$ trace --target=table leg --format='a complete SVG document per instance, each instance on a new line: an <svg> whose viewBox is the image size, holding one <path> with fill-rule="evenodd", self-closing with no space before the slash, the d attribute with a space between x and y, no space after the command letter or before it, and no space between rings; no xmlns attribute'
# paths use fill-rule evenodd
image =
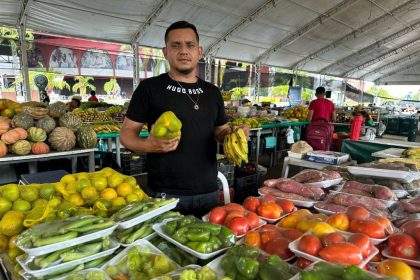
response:
<svg viewBox="0 0 420 280"><path fill-rule="evenodd" d="M259 161L259 154L260 144L261 130L259 130L261 129L257 130L257 138L256 153L256 168L258 167Z"/></svg>
<svg viewBox="0 0 420 280"><path fill-rule="evenodd" d="M37 167L37 162L28 162L29 173L32 174L36 173L38 172Z"/></svg>
<svg viewBox="0 0 420 280"><path fill-rule="evenodd" d="M88 159L89 163L88 164L89 168L89 172L95 172L95 162L94 151L90 151L92 152L89 152L89 161Z"/></svg>
<svg viewBox="0 0 420 280"><path fill-rule="evenodd" d="M282 178L287 178L289 170L289 161L290 161L288 157L285 157L284 159L282 171Z"/></svg>
<svg viewBox="0 0 420 280"><path fill-rule="evenodd" d="M71 167L73 175L75 173L77 173L77 157L72 157L71 160Z"/></svg>
<svg viewBox="0 0 420 280"><path fill-rule="evenodd" d="M107 148L108 152L112 152L113 151L112 146L113 142L112 144L112 138L108 138L107 141L108 147Z"/></svg>
<svg viewBox="0 0 420 280"><path fill-rule="evenodd" d="M121 167L121 156L120 149L121 145L120 144L119 137L117 137L116 140L116 160L119 166Z"/></svg>

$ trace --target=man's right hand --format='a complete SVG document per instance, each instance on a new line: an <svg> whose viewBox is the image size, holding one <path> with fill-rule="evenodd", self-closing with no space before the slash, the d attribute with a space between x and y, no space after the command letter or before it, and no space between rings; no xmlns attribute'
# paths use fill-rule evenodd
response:
<svg viewBox="0 0 420 280"><path fill-rule="evenodd" d="M170 152L176 150L180 140L180 136L170 140L159 138L154 137L153 135L149 134L148 138L146 140L148 148L148 152L157 153L165 153Z"/></svg>

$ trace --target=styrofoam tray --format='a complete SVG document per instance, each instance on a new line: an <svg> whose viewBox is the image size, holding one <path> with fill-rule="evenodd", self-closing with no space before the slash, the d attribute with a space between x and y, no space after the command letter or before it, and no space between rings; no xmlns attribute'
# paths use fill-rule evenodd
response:
<svg viewBox="0 0 420 280"><path fill-rule="evenodd" d="M132 227L138 224L148 220L157 216L173 209L178 205L179 199L176 199L176 200L159 208L153 210L144 214L138 216L130 220L122 222L118 222L118 227L124 229Z"/></svg>
<svg viewBox="0 0 420 280"><path fill-rule="evenodd" d="M298 153L295 153L291 151L288 151L288 156L292 158L302 159L306 156L306 152L305 154Z"/></svg>
<svg viewBox="0 0 420 280"><path fill-rule="evenodd" d="M306 183L303 185L316 186L322 188L327 188L338 184L342 182L343 178L339 178L335 179L329 180L318 182L310 183Z"/></svg>
<svg viewBox="0 0 420 280"><path fill-rule="evenodd" d="M267 224L267 222L260 217L259 218L259 223L257 227L252 229L250 229L250 231L253 230L257 229ZM207 214L201 218L205 222L209 222L209 213ZM236 238L240 238L246 235L244 234L240 235L235 235L238 237Z"/></svg>
<svg viewBox="0 0 420 280"><path fill-rule="evenodd" d="M400 158L402 153L405 149L395 148L389 148L384 150L383 150L372 153L371 156L377 158Z"/></svg>
<svg viewBox="0 0 420 280"><path fill-rule="evenodd" d="M80 244L88 242L97 239L111 235L118 225L116 223L115 225L106 229L96 232L82 236L76 238L61 242L40 247L32 248L26 248L22 246L17 245L19 248L30 256L37 256L44 255L48 253L63 249L65 248L74 246L76 244ZM50 224L46 223L45 225L47 226Z"/></svg>
<svg viewBox="0 0 420 280"><path fill-rule="evenodd" d="M57 278L61 278L70 274L74 272L72 271L77 268L80 265L76 265L76 266L69 268L69 271L61 273L56 272L58 273L57 274L53 273L53 275L49 274L45 276L43 276L51 280L57 280ZM22 270L19 271L20 276L24 279L27 280L37 280L38 278L26 272L26 271L22 269ZM73 271L76 272L80 271L83 269L78 269L80 270Z"/></svg>
<svg viewBox="0 0 420 280"><path fill-rule="evenodd" d="M369 198L374 199L381 202L382 203L388 208L390 208L399 202L397 201L399 200L384 200L372 197ZM340 190L331 190L330 193L333 194L343 194L350 195L358 197L365 197L362 195L354 194L345 192L341 192L341 188Z"/></svg>
<svg viewBox="0 0 420 280"><path fill-rule="evenodd" d="M193 264L185 266L170 272L161 276L155 277L150 280L165 280L169 279L168 276L171 279L175 279L179 280L179 278L182 272L187 269L190 269L195 271L201 268L201 266Z"/></svg>
<svg viewBox="0 0 420 280"><path fill-rule="evenodd" d="M308 254L303 252L298 249L298 245L302 237L303 236L310 234L311 233L307 233L301 236L301 237L290 243L289 244L289 248L296 256L305 258L305 259L316 262L317 261L326 261L321 258ZM364 259L363 259L361 263L356 266L358 266L362 268L380 251L375 247L373 247L371 254L370 254ZM352 234L352 233L345 232L341 232L346 238Z"/></svg>
<svg viewBox="0 0 420 280"><path fill-rule="evenodd" d="M101 269L97 268L91 268L87 269L74 272L72 272L62 277L56 278L53 279L56 280L65 280L70 276L76 275L75 274L84 276L85 277L88 272L102 272L104 276L105 277L100 280L111 280L111 279L106 273L106 272Z"/></svg>
<svg viewBox="0 0 420 280"><path fill-rule="evenodd" d="M157 234L168 241L187 252L197 257L197 258L205 260L216 256L222 253L228 249L228 247L224 248L221 249L208 254L200 253L178 242L166 234L165 233L162 228L165 222L161 223L155 224L154 223L153 228Z"/></svg>
<svg viewBox="0 0 420 280"><path fill-rule="evenodd" d="M406 190L392 190L390 191L394 192L397 197L397 198L401 199L399 198L404 198L410 195L409 194Z"/></svg>
<svg viewBox="0 0 420 280"><path fill-rule="evenodd" d="M275 219L271 219L260 216L258 217L263 220L264 220L268 223L270 224L274 224L276 223L287 216L296 211L297 211L297 210L296 206L291 212L282 214L279 218Z"/></svg>
<svg viewBox="0 0 420 280"><path fill-rule="evenodd" d="M128 244L121 243L119 244L123 247L127 247L133 244L137 241L139 240L143 240L143 239L148 241L152 239L158 235L156 234L158 233L154 232L145 237L137 240L135 242Z"/></svg>
<svg viewBox="0 0 420 280"><path fill-rule="evenodd" d="M332 215L337 213L339 212L335 212L333 211L327 210L320 208L319 208L315 205L314 204L314 209L318 211L320 213L328 215Z"/></svg>
<svg viewBox="0 0 420 280"><path fill-rule="evenodd" d="M389 236L384 237L386 238L381 238L383 239L369 237L370 240L373 245L377 245L387 240ZM349 231L345 231L337 230L339 232L345 234L356 234L354 233Z"/></svg>
<svg viewBox="0 0 420 280"><path fill-rule="evenodd" d="M388 248L386 248L382 251L382 255L386 258L397 260L401 261L413 266L420 267L420 260L413 260L402 258L396 257L391 255L389 252Z"/></svg>
<svg viewBox="0 0 420 280"><path fill-rule="evenodd" d="M305 201L290 199L286 199L294 203L295 206L301 206L299 207L309 208L313 207L316 202L319 202L317 201L311 201L313 200ZM259 195L265 195L263 194L258 191Z"/></svg>
<svg viewBox="0 0 420 280"><path fill-rule="evenodd" d="M114 239L110 239L111 241L111 248L107 250L98 253L87 257L72 261L63 263L53 266L37 270L32 270L26 265L33 260L34 256L30 256L21 255L16 258L17 261L22 267L26 272L36 277L39 277L54 273L55 272L83 263L113 254L118 248L120 244ZM73 246L77 244L79 243L74 243Z"/></svg>
<svg viewBox="0 0 420 280"><path fill-rule="evenodd" d="M397 180L401 181L405 183L411 183L412 181L420 178L420 172L406 171L392 170L384 169L370 168L355 166L348 166L347 168L350 173L354 175L361 176L366 176L378 178L385 178Z"/></svg>

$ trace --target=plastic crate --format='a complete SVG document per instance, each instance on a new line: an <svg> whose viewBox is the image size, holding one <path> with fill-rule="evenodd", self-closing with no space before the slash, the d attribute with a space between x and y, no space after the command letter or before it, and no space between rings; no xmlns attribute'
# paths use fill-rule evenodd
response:
<svg viewBox="0 0 420 280"><path fill-rule="evenodd" d="M125 151L121 152L121 170L123 174L128 175L135 175L140 174L146 172L146 154L142 153L137 153L128 151Z"/></svg>
<svg viewBox="0 0 420 280"><path fill-rule="evenodd" d="M387 118L386 126L386 130L385 133L388 134L394 135L398 135L399 131L399 127L400 121L399 123L399 118Z"/></svg>
<svg viewBox="0 0 420 280"><path fill-rule="evenodd" d="M417 131L418 119L414 118L400 118L399 121L399 131L398 135L402 136L406 136L409 138L408 140L415 138L416 133Z"/></svg>
<svg viewBox="0 0 420 280"><path fill-rule="evenodd" d="M227 160L223 159L225 160L218 160L217 164L218 168L218 171L222 173L226 178L229 186L233 186L234 182L234 173L235 169L234 165ZM221 187L221 182L218 182L219 186L220 189Z"/></svg>
<svg viewBox="0 0 420 280"><path fill-rule="evenodd" d="M242 204L243 201L249 196L258 196L259 181L259 177L258 173L249 173L243 170L239 169L235 169L235 173L234 198L234 202Z"/></svg>

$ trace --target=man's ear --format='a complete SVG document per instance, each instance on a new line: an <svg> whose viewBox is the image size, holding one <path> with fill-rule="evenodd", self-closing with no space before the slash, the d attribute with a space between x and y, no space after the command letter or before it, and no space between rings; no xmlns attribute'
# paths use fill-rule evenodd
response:
<svg viewBox="0 0 420 280"><path fill-rule="evenodd" d="M199 46L199 59L202 59L203 57L203 52L204 54L203 47L201 46Z"/></svg>
<svg viewBox="0 0 420 280"><path fill-rule="evenodd" d="M165 47L163 47L162 50L163 53L165 58L167 58L167 48Z"/></svg>

